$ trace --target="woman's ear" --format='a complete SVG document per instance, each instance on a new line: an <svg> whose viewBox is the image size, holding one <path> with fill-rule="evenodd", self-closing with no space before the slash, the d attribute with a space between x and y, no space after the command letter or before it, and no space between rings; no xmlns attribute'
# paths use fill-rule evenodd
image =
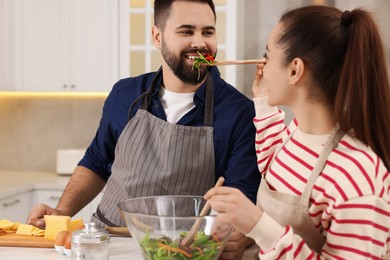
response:
<svg viewBox="0 0 390 260"><path fill-rule="evenodd" d="M153 26L152 29L152 37L153 43L156 48L160 50L161 48L161 39L162 35L160 30L157 26Z"/></svg>
<svg viewBox="0 0 390 260"><path fill-rule="evenodd" d="M293 85L297 84L301 79L305 71L304 63L302 59L298 58L294 58L292 62L291 61L289 76L289 82Z"/></svg>

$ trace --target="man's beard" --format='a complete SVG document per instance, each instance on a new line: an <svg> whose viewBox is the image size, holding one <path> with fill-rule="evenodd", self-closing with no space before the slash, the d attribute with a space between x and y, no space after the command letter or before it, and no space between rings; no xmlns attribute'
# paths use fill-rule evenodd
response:
<svg viewBox="0 0 390 260"><path fill-rule="evenodd" d="M180 54L180 57L176 57L174 53L170 51L170 50L165 43L164 38L162 38L161 52L164 59L175 75L177 77L182 81L189 84L196 85L204 79L206 75L208 70L208 66L200 66L200 75L197 68L193 68L192 65L188 64L188 63L184 57L184 53L192 53L197 51L195 50L188 50ZM203 50L198 50L199 52L203 52Z"/></svg>

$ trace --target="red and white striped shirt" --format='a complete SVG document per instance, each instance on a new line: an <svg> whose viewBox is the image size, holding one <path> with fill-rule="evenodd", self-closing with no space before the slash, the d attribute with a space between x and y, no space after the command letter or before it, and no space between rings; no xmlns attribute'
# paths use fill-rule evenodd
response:
<svg viewBox="0 0 390 260"><path fill-rule="evenodd" d="M252 230L247 235L253 238L261 248L260 259L382 259L389 247L390 213L390 179L389 172L381 160L371 149L355 138L345 135L334 150L330 154L322 172L316 181L311 195L309 212L315 225L323 228L322 234L327 239L319 255L307 246L300 236L296 235L290 226L282 227L265 213ZM268 170L266 181L270 187L280 192L300 196L323 148L324 143L329 135L322 136L306 134L297 129L294 134L278 154L272 165L269 165L273 153L287 135L291 134L299 123L294 119L288 127L284 123L284 112L274 107L268 106L266 98L255 99L256 115L254 122L257 130L255 143L260 173Z"/></svg>

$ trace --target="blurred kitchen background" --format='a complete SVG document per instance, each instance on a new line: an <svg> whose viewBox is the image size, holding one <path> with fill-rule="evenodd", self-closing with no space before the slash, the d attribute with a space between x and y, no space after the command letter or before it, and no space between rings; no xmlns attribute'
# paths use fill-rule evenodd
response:
<svg viewBox="0 0 390 260"><path fill-rule="evenodd" d="M85 149L93 137L98 126L104 101L113 84L120 78L136 75L157 69L160 63L160 55L151 43L150 35L153 22L153 0L0 0L0 170L56 171L56 154L59 149ZM390 0L325 0L321 1L297 0L215 0L217 12L219 51L217 60L252 59L262 57L269 32L284 11L303 5L316 4L332 5L344 10L362 6L373 13L382 29L388 63L390 65L390 30L386 29L390 24ZM220 68L224 78L247 96L251 97L251 86L255 65L227 66Z"/></svg>

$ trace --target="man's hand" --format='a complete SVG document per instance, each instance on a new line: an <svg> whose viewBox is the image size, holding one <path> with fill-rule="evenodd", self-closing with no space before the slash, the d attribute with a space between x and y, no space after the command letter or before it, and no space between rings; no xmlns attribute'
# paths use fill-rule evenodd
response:
<svg viewBox="0 0 390 260"><path fill-rule="evenodd" d="M219 260L236 260L241 259L245 251L246 247L247 247L253 244L253 240L249 238L248 238L243 234L236 230L234 230L222 253L219 258Z"/></svg>
<svg viewBox="0 0 390 260"><path fill-rule="evenodd" d="M70 179L55 209L43 204L39 204L33 207L26 221L27 224L31 224L38 227L44 227L45 225L44 215L60 215L72 217L74 215L95 198L97 194L102 191L105 185L105 181L97 174L91 170L83 166L77 166Z"/></svg>
<svg viewBox="0 0 390 260"><path fill-rule="evenodd" d="M44 215L61 215L61 213L57 210L54 209L50 207L45 204L39 204L35 206L34 206L31 211L26 221L27 224L30 224L40 228L45 227L45 224Z"/></svg>

